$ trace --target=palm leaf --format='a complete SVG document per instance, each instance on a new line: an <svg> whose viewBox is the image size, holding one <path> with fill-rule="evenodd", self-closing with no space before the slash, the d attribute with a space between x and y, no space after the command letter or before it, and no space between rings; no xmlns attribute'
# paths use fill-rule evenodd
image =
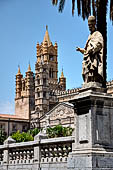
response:
<svg viewBox="0 0 113 170"><path fill-rule="evenodd" d="M65 2L65 0L60 0L59 7L59 12L62 12L64 8Z"/></svg>
<svg viewBox="0 0 113 170"><path fill-rule="evenodd" d="M77 0L77 4L78 16L81 15L81 0Z"/></svg>
<svg viewBox="0 0 113 170"><path fill-rule="evenodd" d="M82 17L84 21L85 19L85 0L82 0Z"/></svg>
<svg viewBox="0 0 113 170"><path fill-rule="evenodd" d="M52 4L55 5L57 5L58 1L59 0L52 0Z"/></svg>
<svg viewBox="0 0 113 170"><path fill-rule="evenodd" d="M94 0L92 0L92 8L93 14L96 18L96 1Z"/></svg>
<svg viewBox="0 0 113 170"><path fill-rule="evenodd" d="M72 0L72 15L74 15L75 5L75 0Z"/></svg>
<svg viewBox="0 0 113 170"><path fill-rule="evenodd" d="M111 0L110 3L110 20L112 20L112 25L113 23L113 0Z"/></svg>

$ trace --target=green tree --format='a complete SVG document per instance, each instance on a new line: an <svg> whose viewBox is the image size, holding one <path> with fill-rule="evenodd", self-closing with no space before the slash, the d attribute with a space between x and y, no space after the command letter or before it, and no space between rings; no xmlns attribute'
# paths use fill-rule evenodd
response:
<svg viewBox="0 0 113 170"><path fill-rule="evenodd" d="M107 18L108 4L108 0L75 0L77 1L73 0L72 1L72 15L74 15L75 5L75 1L77 5L78 16L82 16L83 20L87 19L90 14L91 16L91 11L96 18L97 20L97 30L101 32L103 36L104 40L104 52L103 61L104 66L103 70L104 76L104 82L103 87L106 87L106 73L107 57ZM59 12L62 12L64 8L65 4L65 0L52 0L53 5L57 5L59 1ZM110 0L110 19L112 22L113 24L113 0Z"/></svg>

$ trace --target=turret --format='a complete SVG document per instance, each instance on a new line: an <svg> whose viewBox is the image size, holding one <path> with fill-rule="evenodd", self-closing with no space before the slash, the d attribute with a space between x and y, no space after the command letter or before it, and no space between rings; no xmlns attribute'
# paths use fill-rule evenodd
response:
<svg viewBox="0 0 113 170"><path fill-rule="evenodd" d="M37 63L41 62L40 61L40 55L41 49L39 44L38 42L36 47L37 49Z"/></svg>
<svg viewBox="0 0 113 170"><path fill-rule="evenodd" d="M22 78L23 76L20 71L20 67L18 67L18 73L16 75L16 98L17 98L21 97L22 85Z"/></svg>
<svg viewBox="0 0 113 170"><path fill-rule="evenodd" d="M61 77L60 76L59 81L60 89L64 91L65 89L66 91L66 78L64 76L63 70L62 68Z"/></svg>
<svg viewBox="0 0 113 170"><path fill-rule="evenodd" d="M32 73L30 65L29 63L28 69L26 73L26 88L27 96L31 95L32 97L34 90L34 84L33 71Z"/></svg>
<svg viewBox="0 0 113 170"><path fill-rule="evenodd" d="M33 112L34 108L34 84L33 71L32 73L30 65L29 63L28 69L26 73L26 75L24 79L23 76L20 71L20 67L18 68L18 72L16 76L16 90L15 107L15 115L22 118L29 119L30 119L30 114L32 110Z"/></svg>
<svg viewBox="0 0 113 170"><path fill-rule="evenodd" d="M56 41L54 46L56 51L56 56L58 53L58 46Z"/></svg>

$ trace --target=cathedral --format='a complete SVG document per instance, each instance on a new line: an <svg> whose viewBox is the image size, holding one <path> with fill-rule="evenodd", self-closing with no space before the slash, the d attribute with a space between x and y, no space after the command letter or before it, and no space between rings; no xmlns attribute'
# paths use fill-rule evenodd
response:
<svg viewBox="0 0 113 170"><path fill-rule="evenodd" d="M59 124L69 127L74 127L74 109L73 104L68 101L73 100L75 96L80 92L80 88L71 89L66 91L66 78L62 70L60 78L58 80L58 51L57 53L58 47L57 43L53 44L50 39L47 26L46 25L46 30L44 38L41 44L37 43L36 49L38 50L36 55L37 59L35 65L35 73L33 73L29 64L25 77L21 74L20 67L18 67L18 72L16 75L16 83L15 106L15 115L6 115L0 114L0 128L6 132L8 136L14 132L18 130L22 131L26 131L30 128L36 128L52 127ZM113 81L109 81L111 82L107 82L107 92L113 96Z"/></svg>

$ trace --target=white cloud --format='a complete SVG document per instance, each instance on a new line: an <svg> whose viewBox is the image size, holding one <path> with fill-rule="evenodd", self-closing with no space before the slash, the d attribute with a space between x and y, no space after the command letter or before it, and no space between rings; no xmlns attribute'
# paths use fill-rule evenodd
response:
<svg viewBox="0 0 113 170"><path fill-rule="evenodd" d="M0 114L12 114L10 115L14 114L14 103L12 103L8 101L4 102L1 102L0 105Z"/></svg>

